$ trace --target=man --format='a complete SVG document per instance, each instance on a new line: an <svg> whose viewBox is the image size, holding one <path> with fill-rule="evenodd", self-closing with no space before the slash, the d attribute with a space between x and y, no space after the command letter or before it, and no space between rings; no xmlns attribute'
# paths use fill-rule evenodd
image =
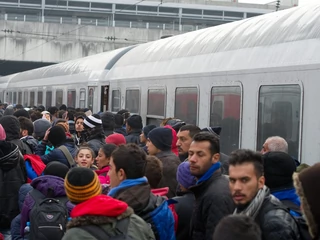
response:
<svg viewBox="0 0 320 240"><path fill-rule="evenodd" d="M141 144L139 138L140 140L140 135L143 127L141 115L133 115L129 117L126 122L126 131L128 135L124 137L126 138L126 143L134 143L138 145L140 145Z"/></svg>
<svg viewBox="0 0 320 240"><path fill-rule="evenodd" d="M34 131L34 126L31 120L25 117L20 117L18 118L20 125L20 134L21 140L29 146L32 151L33 154L38 144L38 141L32 136Z"/></svg>
<svg viewBox="0 0 320 240"><path fill-rule="evenodd" d="M262 157L260 153L255 152L248 150L239 149L231 153L229 164L229 185L233 199L237 207L234 214L244 214L253 218L260 226L263 240L278 240L282 239L291 240L300 240L300 236L298 227L294 219L277 198L271 195L270 196L270 191L265 185L265 181Z"/></svg>
<svg viewBox="0 0 320 240"><path fill-rule="evenodd" d="M264 168L265 184L270 190L271 194L277 198L286 206L290 209L291 215L296 216L301 216L300 205L300 200L297 194L293 185L293 180L292 178L293 174L296 170L296 165L294 161L287 153L281 152L268 152L262 156L264 164Z"/></svg>
<svg viewBox="0 0 320 240"><path fill-rule="evenodd" d="M195 135L189 149L189 155L188 159L190 163L190 171L192 175L196 177L197 181L195 185L189 188L194 194L195 198L194 210L191 225L191 235L189 239L196 240L211 240L216 227L221 219L225 216L231 214L234 210L234 204L229 190L228 189L228 178L222 175L220 167L221 165L219 161L220 153L219 139L209 132L203 132Z"/></svg>
<svg viewBox="0 0 320 240"><path fill-rule="evenodd" d="M281 152L288 153L288 144L284 138L277 136L273 136L268 138L267 138L265 142L262 147L261 153L264 154L268 152L276 151Z"/></svg>
<svg viewBox="0 0 320 240"><path fill-rule="evenodd" d="M112 188L108 195L116 199L126 202L133 209L136 214L142 218L153 227L157 239L166 239L171 240L175 239L174 232L174 221L172 213L167 204L166 199L160 196L156 196L151 193L151 188L145 176L146 158L145 152L136 144L128 144L126 145L121 145L112 153L110 163L110 169L108 173L110 180L110 184ZM153 212L157 208L157 213ZM151 218L151 213L153 214Z"/></svg>
<svg viewBox="0 0 320 240"><path fill-rule="evenodd" d="M160 127L154 129L149 132L148 137L147 145L147 150L149 154L155 156L162 162L163 166L163 177L159 183L158 188L169 187L168 199L173 197L176 196L176 192L178 184L176 179L176 175L177 169L180 163L179 158L173 153L171 149L172 139L172 130L168 128Z"/></svg>
<svg viewBox="0 0 320 240"><path fill-rule="evenodd" d="M213 237L213 240L261 240L261 231L259 227L253 220L253 219L247 216L243 215L229 215L221 220L217 227Z"/></svg>
<svg viewBox="0 0 320 240"><path fill-rule="evenodd" d="M124 122L124 120L123 116L119 114L115 114L114 117L115 127L114 132L116 133L123 134L121 135L125 136L127 135L126 130L123 126Z"/></svg>
<svg viewBox="0 0 320 240"><path fill-rule="evenodd" d="M177 144L179 155L179 157L181 161L185 161L187 159L188 155L188 151L190 147L192 140L193 136L201 131L202 130L198 127L194 125L189 124L181 127L177 134L178 139L176 144Z"/></svg>
<svg viewBox="0 0 320 240"><path fill-rule="evenodd" d="M79 168L81 167L70 170L65 179L65 190L69 200L76 205L71 212L72 219L67 226L67 231L62 240L71 240L86 239L90 240L115 239L150 240L155 239L151 229L141 218L134 214L133 210L124 202L117 200L105 195L101 195L101 186L97 175L91 170L87 168Z"/></svg>
<svg viewBox="0 0 320 240"><path fill-rule="evenodd" d="M306 219L309 228L309 232L313 240L320 240L320 211L319 207L320 197L319 192L320 194L320 163L318 163L306 169L299 173L295 173L293 177L294 181L294 185L301 200L302 210Z"/></svg>

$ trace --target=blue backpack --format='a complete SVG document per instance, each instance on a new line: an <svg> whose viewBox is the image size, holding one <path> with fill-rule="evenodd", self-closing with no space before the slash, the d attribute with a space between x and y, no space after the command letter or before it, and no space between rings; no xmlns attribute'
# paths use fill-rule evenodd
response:
<svg viewBox="0 0 320 240"><path fill-rule="evenodd" d="M174 240L176 239L174 225L175 227L175 222L172 211L169 207L169 205L173 204L175 202L171 200L165 200L165 199L161 197L157 197L156 205L157 207L152 211L146 214L141 216L146 222L150 224L153 231L157 240ZM154 195L150 197L156 197Z"/></svg>

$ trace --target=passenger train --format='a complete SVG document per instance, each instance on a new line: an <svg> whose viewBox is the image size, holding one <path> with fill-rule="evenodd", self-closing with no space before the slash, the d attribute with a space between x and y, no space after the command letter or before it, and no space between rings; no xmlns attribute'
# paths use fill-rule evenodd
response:
<svg viewBox="0 0 320 240"><path fill-rule="evenodd" d="M320 161L320 110L317 106L320 86L320 5L294 8L184 34L147 43L115 50L34 70L24 72L0 78L0 99L10 103L21 103L25 106L33 105L58 106L64 103L73 107L89 107L95 112L108 110L114 112L124 108L141 115L145 124L157 124L166 117L177 117L188 123L196 124L201 127L212 126L221 126L221 151L227 153L238 148L247 148L260 150L266 138L275 135L283 136L289 143L289 153L300 161L310 164Z"/></svg>

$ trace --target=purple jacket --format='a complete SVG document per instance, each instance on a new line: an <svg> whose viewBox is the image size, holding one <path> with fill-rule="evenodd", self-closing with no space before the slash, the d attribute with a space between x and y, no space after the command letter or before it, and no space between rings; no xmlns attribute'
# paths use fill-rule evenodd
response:
<svg viewBox="0 0 320 240"><path fill-rule="evenodd" d="M43 194L46 196L49 188L53 189L53 197L57 197L66 196L65 190L64 187L64 179L62 178L50 175L45 175L36 178L32 181L30 185L34 188L38 190ZM29 220L29 214L35 203L35 202L28 192L25 198L22 208L21 215L21 221L20 230L21 236L24 236L24 229L26 225L26 224ZM67 206L69 212L69 214L74 206L69 202L68 201Z"/></svg>

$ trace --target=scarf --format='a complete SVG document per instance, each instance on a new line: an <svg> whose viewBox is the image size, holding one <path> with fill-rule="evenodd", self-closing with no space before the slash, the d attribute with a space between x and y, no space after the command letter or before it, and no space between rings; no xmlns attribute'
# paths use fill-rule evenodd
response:
<svg viewBox="0 0 320 240"><path fill-rule="evenodd" d="M119 190L130 187L142 184L142 183L146 183L148 182L146 177L141 177L143 178L131 179L127 179L123 181L116 187L112 188L108 194L108 196L114 197L116 195Z"/></svg>
<svg viewBox="0 0 320 240"><path fill-rule="evenodd" d="M264 200L266 196L270 193L269 189L265 186L261 189L260 189L255 197L248 206L247 208L246 208L241 212L239 214L243 214L252 217L254 220L258 214ZM233 214L237 214L237 210L236 208Z"/></svg>
<svg viewBox="0 0 320 240"><path fill-rule="evenodd" d="M196 185L200 184L200 183L205 181L209 179L213 174L214 172L220 168L221 164L222 163L218 162L214 164L213 164L209 169L196 183Z"/></svg>

